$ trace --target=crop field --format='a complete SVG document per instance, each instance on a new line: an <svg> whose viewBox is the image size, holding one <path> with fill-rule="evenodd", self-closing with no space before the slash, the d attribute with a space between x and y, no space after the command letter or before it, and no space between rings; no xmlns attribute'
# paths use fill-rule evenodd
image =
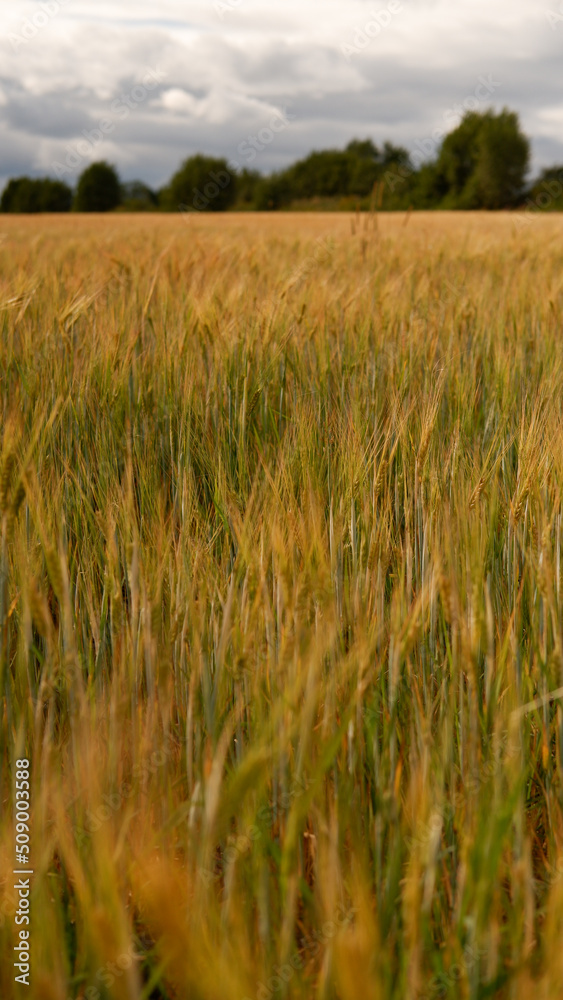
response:
<svg viewBox="0 0 563 1000"><path fill-rule="evenodd" d="M1 688L0 997L47 1000L421 1000L501 998L549 1000L563 996L563 586L561 578L563 463L563 220L506 213L117 215L1 218L0 227L0 682ZM30 986L13 982L20 930L29 932Z"/></svg>

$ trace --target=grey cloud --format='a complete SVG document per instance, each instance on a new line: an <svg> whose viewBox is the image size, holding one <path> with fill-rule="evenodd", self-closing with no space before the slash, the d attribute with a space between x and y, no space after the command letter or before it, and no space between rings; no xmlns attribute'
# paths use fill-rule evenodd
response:
<svg viewBox="0 0 563 1000"><path fill-rule="evenodd" d="M14 93L8 85L5 105L0 106L0 121L15 130L32 136L68 139L85 127L85 113L80 106L84 101L80 94L70 95L68 93L43 95L30 99L29 95L20 89Z"/></svg>

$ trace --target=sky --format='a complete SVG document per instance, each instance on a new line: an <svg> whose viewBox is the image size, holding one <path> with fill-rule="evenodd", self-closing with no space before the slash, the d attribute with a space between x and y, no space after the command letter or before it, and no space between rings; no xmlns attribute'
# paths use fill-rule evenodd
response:
<svg viewBox="0 0 563 1000"><path fill-rule="evenodd" d="M563 0L364 0L159 0L158 4L135 0L4 0L0 4L0 190L11 176L57 176L71 184L89 163L103 158L116 165L123 180L141 179L156 189L166 183L184 159L197 152L225 157L232 166L249 167L265 173L284 167L314 149L341 148L353 138L370 138L378 145L388 140L407 147L419 160L436 155L442 135L454 128L466 110L514 109L532 143L532 175L545 166L563 163Z"/></svg>

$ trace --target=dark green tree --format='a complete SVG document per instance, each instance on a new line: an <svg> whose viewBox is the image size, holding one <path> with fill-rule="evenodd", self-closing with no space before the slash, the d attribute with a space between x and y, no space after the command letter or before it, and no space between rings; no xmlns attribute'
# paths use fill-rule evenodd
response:
<svg viewBox="0 0 563 1000"><path fill-rule="evenodd" d="M384 144L380 157L381 164L383 169L387 169L393 166L405 167L412 171L412 165L409 152L404 147L396 146L387 140Z"/></svg>
<svg viewBox="0 0 563 1000"><path fill-rule="evenodd" d="M121 190L121 207L127 211L137 212L154 210L158 205L158 196L154 191L140 180L123 183Z"/></svg>
<svg viewBox="0 0 563 1000"><path fill-rule="evenodd" d="M121 186L117 172L113 166L104 161L100 161L89 166L80 176L77 187L74 205L75 210L81 212L105 212L113 210L121 204L122 198Z"/></svg>
<svg viewBox="0 0 563 1000"><path fill-rule="evenodd" d="M531 209L559 210L563 209L563 166L554 166L549 168L545 168L531 186L526 198L525 204Z"/></svg>
<svg viewBox="0 0 563 1000"><path fill-rule="evenodd" d="M432 209L441 205L448 194L449 187L443 171L438 163L434 161L422 164L419 170L413 174L409 188L408 202L414 209Z"/></svg>
<svg viewBox="0 0 563 1000"><path fill-rule="evenodd" d="M226 159L208 157L198 153L184 162L162 193L161 200L163 207L171 211L224 211L234 203L237 192L236 174L229 168Z"/></svg>
<svg viewBox="0 0 563 1000"><path fill-rule="evenodd" d="M39 189L37 183L31 179L26 177L22 177L10 180L3 192L0 204L1 212L18 213L34 213L39 212Z"/></svg>
<svg viewBox="0 0 563 1000"><path fill-rule="evenodd" d="M70 187L62 181L54 180L48 178L41 181L40 202L40 211L57 213L70 211L72 207L73 193Z"/></svg>
<svg viewBox="0 0 563 1000"><path fill-rule="evenodd" d="M263 179L262 175L258 171L250 170L245 168L237 175L236 190L237 196L236 207L245 210L251 209L256 207L260 189Z"/></svg>
<svg viewBox="0 0 563 1000"><path fill-rule="evenodd" d="M49 178L37 179L24 177L10 180L3 192L0 202L0 212L25 213L50 212L57 213L70 211L72 203L72 191L67 185L60 181L55 181Z"/></svg>
<svg viewBox="0 0 563 1000"><path fill-rule="evenodd" d="M500 209L513 206L518 203L524 191L526 175L529 167L530 147L528 139L521 131L517 114L504 109L498 116L488 115L484 117L479 138L479 153L475 171L474 182L480 204L487 209Z"/></svg>
<svg viewBox="0 0 563 1000"><path fill-rule="evenodd" d="M482 115L471 111L454 130L446 136L442 144L434 170L434 176L437 192L443 186L449 207L464 208L478 208L474 186L474 178L479 152L479 136L483 120Z"/></svg>
<svg viewBox="0 0 563 1000"><path fill-rule="evenodd" d="M346 194L354 195L360 197L365 197L371 193L382 172L381 166L377 161L360 158L356 158L350 163L349 177Z"/></svg>
<svg viewBox="0 0 563 1000"><path fill-rule="evenodd" d="M317 151L283 171L264 179L259 186L257 205L261 208L280 208L293 202L310 201L318 198L331 199L351 197L364 200L372 193L375 182L383 179L385 171L391 168L405 167L412 171L408 151L386 142L381 150L369 139L353 139L344 150L331 150Z"/></svg>
<svg viewBox="0 0 563 1000"><path fill-rule="evenodd" d="M436 165L436 173L440 183L448 187L443 201L443 207L466 209L486 208L498 209L515 205L522 194L529 161L529 141L521 131L517 114L504 109L499 115L489 110L483 113L471 112L465 115L461 123L444 139Z"/></svg>
<svg viewBox="0 0 563 1000"><path fill-rule="evenodd" d="M299 161L289 170L288 174L292 190L292 198L297 200L302 199L309 199L317 197L336 196L349 193L352 169L354 164L354 157L344 151L332 150L316 151L303 160Z"/></svg>
<svg viewBox="0 0 563 1000"><path fill-rule="evenodd" d="M362 140L354 139L349 142L345 151L356 158L371 161L379 161L381 157L380 152L371 139Z"/></svg>
<svg viewBox="0 0 563 1000"><path fill-rule="evenodd" d="M293 199L294 195L293 189L291 183L290 171L281 171L266 177L261 178L257 185L255 200L256 208L260 211L278 210L290 204Z"/></svg>
<svg viewBox="0 0 563 1000"><path fill-rule="evenodd" d="M373 189L375 182L380 178L382 171L380 152L371 139L361 140L355 139L350 142L346 148L346 153L350 161L348 187L346 193L361 197L369 195Z"/></svg>

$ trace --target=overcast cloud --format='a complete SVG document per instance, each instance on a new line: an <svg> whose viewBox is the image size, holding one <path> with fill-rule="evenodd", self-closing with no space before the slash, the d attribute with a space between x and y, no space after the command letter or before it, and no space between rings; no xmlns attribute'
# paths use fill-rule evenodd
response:
<svg viewBox="0 0 563 1000"><path fill-rule="evenodd" d="M533 169L563 161L563 0L445 0L223 0L161 0L157 5L140 0L14 0L0 4L0 190L9 176L59 174L71 183L90 161L103 158L115 163L124 179L140 178L159 188L187 155L200 151L227 157L232 162L266 172L281 167L314 148L341 147L353 137L370 137L378 144L388 139L429 155L436 146L438 134L454 127L464 106L516 109L533 146Z"/></svg>

